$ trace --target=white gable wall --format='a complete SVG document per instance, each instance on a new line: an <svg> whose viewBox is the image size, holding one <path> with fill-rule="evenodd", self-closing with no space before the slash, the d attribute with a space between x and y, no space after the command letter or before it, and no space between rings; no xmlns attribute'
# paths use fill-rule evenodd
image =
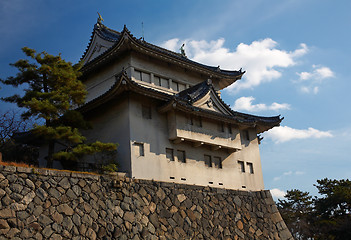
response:
<svg viewBox="0 0 351 240"><path fill-rule="evenodd" d="M115 82L115 75L119 74L124 68L128 73L128 71L130 64L130 59L129 57L125 57L116 62L114 62L110 64L105 66L101 69L96 72L91 73L87 79L83 81L86 86L88 93L86 98L86 102L88 102L98 97L110 89L111 87Z"/></svg>

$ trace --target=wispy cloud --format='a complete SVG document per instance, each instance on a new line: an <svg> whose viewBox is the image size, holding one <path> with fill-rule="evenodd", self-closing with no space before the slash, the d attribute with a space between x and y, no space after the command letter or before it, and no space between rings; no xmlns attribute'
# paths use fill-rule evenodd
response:
<svg viewBox="0 0 351 240"><path fill-rule="evenodd" d="M302 92L307 93L312 93L317 94L324 79L331 78L335 77L335 74L330 68L316 65L312 65L313 70L310 72L304 72L296 73L299 77L299 81L295 81L300 84L301 84L300 89Z"/></svg>
<svg viewBox="0 0 351 240"><path fill-rule="evenodd" d="M265 133L264 132L264 136L271 139L275 142L277 143L286 142L295 139L321 138L332 137L333 137L332 133L329 131L322 131L309 127L311 128L305 129L296 129L286 126L280 126L272 129Z"/></svg>
<svg viewBox="0 0 351 240"><path fill-rule="evenodd" d="M184 40L176 39L171 39L163 43L162 46L173 51L179 51L179 47L185 42L185 50L189 58L195 61L214 66L218 65L223 69L237 69L242 68L247 71L243 79L228 87L227 90L237 90L251 88L259 85L264 82L269 82L282 76L282 68L290 67L296 64L296 58L303 56L308 52L308 48L306 44L302 43L299 47L293 51L282 50L278 49L278 43L270 38L254 41L250 44L240 43L234 51L228 48L224 47L225 40L222 38L210 42L203 40L199 41L188 39Z"/></svg>
<svg viewBox="0 0 351 240"><path fill-rule="evenodd" d="M283 177L295 175L301 175L305 174L305 173L301 171L297 171L293 172L294 171L287 171L289 172L285 172L281 175L273 178L274 181L277 181L283 178Z"/></svg>
<svg viewBox="0 0 351 240"><path fill-rule="evenodd" d="M251 96L249 97L244 97L238 98L235 102L233 107L232 108L233 110L240 111L256 112L268 110L278 111L279 110L286 110L290 109L290 105L286 103L281 103L283 104L277 103L275 102L270 105L267 105L262 103L256 104L252 104L255 99L255 98Z"/></svg>
<svg viewBox="0 0 351 240"><path fill-rule="evenodd" d="M284 198L284 197L286 194L286 192L277 188L274 188L270 190L271 193L273 198L276 199L280 199Z"/></svg>

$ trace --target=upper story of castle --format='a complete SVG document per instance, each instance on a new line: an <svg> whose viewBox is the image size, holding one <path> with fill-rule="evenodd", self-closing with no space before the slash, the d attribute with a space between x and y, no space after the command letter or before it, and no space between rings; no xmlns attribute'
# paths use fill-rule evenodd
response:
<svg viewBox="0 0 351 240"><path fill-rule="evenodd" d="M86 83L89 89L105 83L101 83L107 81L123 69L127 72L128 76L139 83L147 87L151 87L169 94L175 94L195 85L210 78L217 93L241 78L245 72L233 70L234 71L224 70L219 67L209 66L195 62L187 58L184 52L179 53L173 52L145 41L141 38L137 40L125 26L121 32L116 31L107 27L99 19L94 28L88 46L82 57L84 65L83 70L84 74L82 80L89 79ZM99 72L99 81L94 81L97 77L96 72Z"/></svg>

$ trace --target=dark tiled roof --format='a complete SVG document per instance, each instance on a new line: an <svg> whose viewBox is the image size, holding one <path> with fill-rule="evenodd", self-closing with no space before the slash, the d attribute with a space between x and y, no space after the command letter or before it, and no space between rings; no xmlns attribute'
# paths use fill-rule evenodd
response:
<svg viewBox="0 0 351 240"><path fill-rule="evenodd" d="M239 71L221 70L219 66L217 67L210 66L199 63L191 60L179 53L174 52L163 48L152 44L140 39L134 39L136 40L140 43L145 46L153 49L157 51L161 52L170 56L178 58L180 60L184 61L188 63L195 64L199 66L207 69L211 71L217 72L221 74L233 77L234 76L241 77L245 72L246 71L242 72L241 69Z"/></svg>
<svg viewBox="0 0 351 240"><path fill-rule="evenodd" d="M198 66L196 67L204 68L215 73L221 74L222 76L226 76L230 78L240 79L245 72L240 70L238 71L223 70L218 67L209 66L191 60L179 53L174 52L147 42L142 39L138 39L131 34L129 30L125 26L121 33L111 29L100 23L96 23L94 26L94 30L91 37L90 41L86 50L81 59L83 59L87 52L91 44L94 32L104 39L115 43L114 45L92 61L86 63L87 66L99 60L109 53L114 47L121 39L121 36L125 33L138 44L147 48L163 54L167 55L181 61L191 64Z"/></svg>
<svg viewBox="0 0 351 240"><path fill-rule="evenodd" d="M281 116L267 117L257 116L238 112L233 110L218 96L214 90L211 80L206 80L185 90L184 90L176 95L175 96L174 100L181 104L185 107L198 111L208 112L209 111L213 114L221 114L212 111L200 108L193 106L192 104L203 97L212 89L216 95L218 100L226 109L232 115L224 115L228 118L231 118L243 123L251 123L274 124L278 124L284 119L279 117Z"/></svg>
<svg viewBox="0 0 351 240"><path fill-rule="evenodd" d="M111 29L100 23L96 23L94 26L93 32L92 33L87 47L85 50L81 59L83 59L87 53L92 43L94 34L95 33L101 37L101 38L111 42L116 42L120 39L121 35L121 33L112 29Z"/></svg>
<svg viewBox="0 0 351 240"><path fill-rule="evenodd" d="M97 24L94 25L94 29L99 36L106 40L113 42L117 42L120 38L121 37L121 33L112 29L109 28L102 24L97 23Z"/></svg>
<svg viewBox="0 0 351 240"><path fill-rule="evenodd" d="M137 91L144 94L161 100L166 101L172 98L172 95L168 94L149 88L144 87L133 81L129 78L128 77L125 71L123 69L123 71L116 75L115 78L116 79L114 84L103 94L91 100L78 108L78 110L85 112L85 111L89 111L99 105L108 101L120 93L124 90L121 90L124 86L125 91Z"/></svg>
<svg viewBox="0 0 351 240"><path fill-rule="evenodd" d="M191 104L202 98L204 96L210 91L212 84L211 80L209 79L182 91L177 94L176 97L181 100L188 102L190 104Z"/></svg>
<svg viewBox="0 0 351 240"><path fill-rule="evenodd" d="M83 112L92 110L93 109L108 101L117 95L124 91L132 91L147 96L161 100L164 104L161 108L172 105L176 103L177 108L180 110L202 115L212 118L225 121L227 120L234 123L244 124L244 125L253 127L258 126L258 134L280 124L283 119L280 116L268 117L257 116L238 112L231 110L229 106L225 104L221 98L217 95L218 99L231 115L224 114L194 106L192 104L207 94L210 90L214 90L211 81L207 80L183 91L175 95L173 95L161 92L152 88L145 87L130 79L124 71L116 75L116 81L108 91L87 103L80 108Z"/></svg>

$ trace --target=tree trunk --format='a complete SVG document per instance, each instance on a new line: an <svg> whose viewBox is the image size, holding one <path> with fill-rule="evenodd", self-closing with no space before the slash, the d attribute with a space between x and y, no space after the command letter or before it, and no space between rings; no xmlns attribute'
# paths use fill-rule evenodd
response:
<svg viewBox="0 0 351 240"><path fill-rule="evenodd" d="M54 150L55 140L50 140L49 142L48 151L47 162L46 167L48 168L52 168L53 166L53 158Z"/></svg>

